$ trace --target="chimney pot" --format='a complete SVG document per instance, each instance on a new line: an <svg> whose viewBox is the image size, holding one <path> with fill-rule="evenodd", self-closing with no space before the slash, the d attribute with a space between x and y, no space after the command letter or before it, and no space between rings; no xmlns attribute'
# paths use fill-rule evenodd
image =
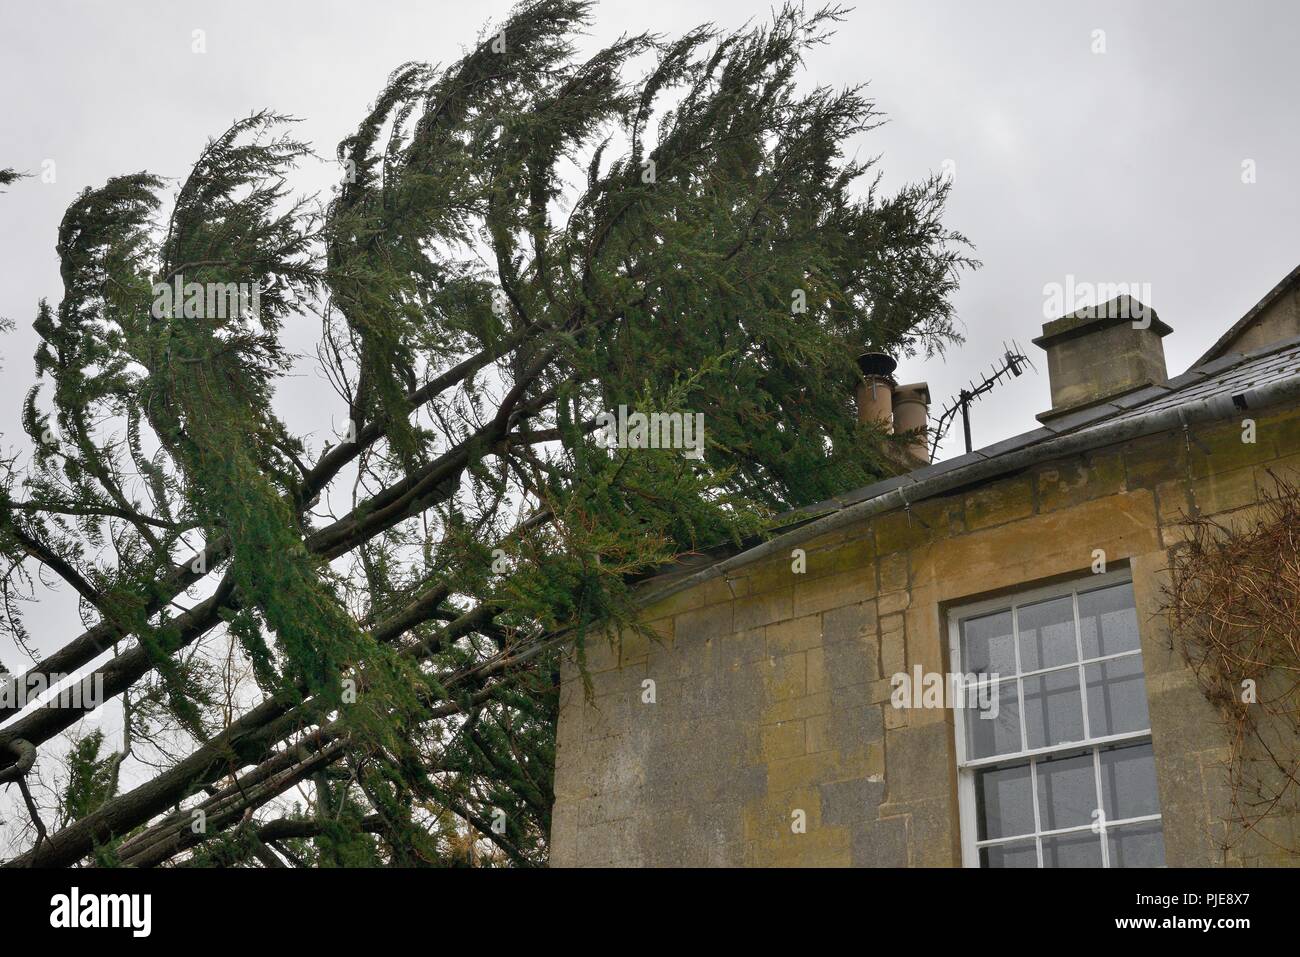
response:
<svg viewBox="0 0 1300 957"><path fill-rule="evenodd" d="M1154 309L1129 296L1120 296L1102 305L1090 307L1044 324L1042 335L1032 341L1046 351L1053 408L1036 416L1043 422L1084 407L1091 406L1150 385L1168 381L1161 339L1173 330L1158 318Z"/></svg>
<svg viewBox="0 0 1300 957"><path fill-rule="evenodd" d="M893 419L893 391L895 383L892 374L896 367L896 361L885 353L867 352L858 357L858 366L864 377L864 381L858 383L856 391L859 422L879 424L887 432L891 430Z"/></svg>
<svg viewBox="0 0 1300 957"><path fill-rule="evenodd" d="M893 432L897 434L919 430L915 439L908 447L910 454L922 464L929 464L929 437L926 431L930 396L927 382L896 386L893 396Z"/></svg>

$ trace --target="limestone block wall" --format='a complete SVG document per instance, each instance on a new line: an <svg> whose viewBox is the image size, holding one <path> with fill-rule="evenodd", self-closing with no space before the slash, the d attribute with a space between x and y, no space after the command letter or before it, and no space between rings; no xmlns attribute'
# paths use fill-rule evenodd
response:
<svg viewBox="0 0 1300 957"><path fill-rule="evenodd" d="M1271 485L1264 469L1300 469L1300 414L1290 411L1257 418L1257 443L1244 444L1240 422L1169 433L1039 467L805 542L806 570L796 574L791 557L759 563L677 594L645 614L659 638L628 637L617 647L589 645L590 700L572 661L564 668L551 854L553 865L840 866L955 866L961 863L952 711L892 708L890 675L920 665L926 672L948 672L945 615L952 605L1087 573L1099 548L1111 569L1130 564L1137 599L1168 865L1295 864L1296 860L1253 837L1224 854L1228 795L1225 783L1226 734L1158 614L1169 548L1182 537L1185 514L1246 515ZM1296 819L1276 822L1277 836L1293 836Z"/></svg>

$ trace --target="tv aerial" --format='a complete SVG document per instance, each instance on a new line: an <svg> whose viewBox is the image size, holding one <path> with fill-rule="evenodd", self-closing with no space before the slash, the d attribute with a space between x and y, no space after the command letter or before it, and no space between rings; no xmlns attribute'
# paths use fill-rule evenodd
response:
<svg viewBox="0 0 1300 957"><path fill-rule="evenodd" d="M969 407L971 403L990 391L1005 378L1021 376L1025 365L1037 371L1026 355L1021 352L1018 344L1013 340L1010 346L1003 342L1004 353L999 363L993 365L990 372L979 384L969 383L967 388L961 389L956 397L943 411L937 421L931 448L930 461L934 460L938 445L946 435L953 422L958 411L962 414L964 428L965 448L967 453L972 452L972 446Z"/></svg>

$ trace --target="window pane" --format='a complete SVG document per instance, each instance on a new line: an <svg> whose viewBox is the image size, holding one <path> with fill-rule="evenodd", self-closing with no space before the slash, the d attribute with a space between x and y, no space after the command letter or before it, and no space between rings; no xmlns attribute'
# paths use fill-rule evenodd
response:
<svg viewBox="0 0 1300 957"><path fill-rule="evenodd" d="M1012 679L998 683L996 694L997 708L996 717L990 717L992 710L963 709L962 713L965 717L971 759L1016 752L1022 750L1020 717L1016 681Z"/></svg>
<svg viewBox="0 0 1300 957"><path fill-rule="evenodd" d="M1088 699L1089 733L1095 737L1149 729L1147 700L1141 655L1132 655L1117 659L1085 666Z"/></svg>
<svg viewBox="0 0 1300 957"><path fill-rule="evenodd" d="M1031 786L1031 771L1028 763L1017 767L983 770L976 774L977 815L979 826L978 839L983 840L1034 833L1035 828Z"/></svg>
<svg viewBox="0 0 1300 957"><path fill-rule="evenodd" d="M1086 658L1102 657L1126 651L1136 650L1140 647L1134 598L1131 582L1078 595L1079 619L1083 652Z"/></svg>
<svg viewBox="0 0 1300 957"><path fill-rule="evenodd" d="M1043 866L1059 868L1072 867L1102 867L1100 835L1089 831L1042 838L1043 856Z"/></svg>
<svg viewBox="0 0 1300 957"><path fill-rule="evenodd" d="M968 673L1012 675L1016 674L1011 612L1007 611L996 614L964 620L961 624L964 671Z"/></svg>
<svg viewBox="0 0 1300 957"><path fill-rule="evenodd" d="M1038 867L1036 844L1032 841L1017 842L980 848L980 866L986 868L1034 868Z"/></svg>
<svg viewBox="0 0 1300 957"><path fill-rule="evenodd" d="M1106 816L1109 821L1160 813L1152 745L1148 743L1135 746L1104 749L1100 752L1102 791Z"/></svg>
<svg viewBox="0 0 1300 957"><path fill-rule="evenodd" d="M1161 822L1155 821L1146 823L1127 825L1107 831L1109 866L1115 868L1164 867L1165 863L1165 853Z"/></svg>
<svg viewBox="0 0 1300 957"><path fill-rule="evenodd" d="M1083 740L1081 700L1077 667L1023 679L1028 748L1036 748Z"/></svg>
<svg viewBox="0 0 1300 957"><path fill-rule="evenodd" d="M1077 660L1072 596L1064 597L1021 607L1016 611L1020 645L1020 668L1025 672L1066 664Z"/></svg>
<svg viewBox="0 0 1300 957"><path fill-rule="evenodd" d="M1038 760L1036 768L1040 821L1042 830L1051 830L1093 823L1095 811L1098 807L1096 774L1092 751L1085 754L1067 758Z"/></svg>

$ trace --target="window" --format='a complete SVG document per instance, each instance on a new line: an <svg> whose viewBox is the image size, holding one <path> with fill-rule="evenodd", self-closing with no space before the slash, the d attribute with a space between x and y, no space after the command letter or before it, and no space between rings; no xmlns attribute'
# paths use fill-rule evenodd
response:
<svg viewBox="0 0 1300 957"><path fill-rule="evenodd" d="M949 618L951 653L965 700L978 700L986 707L957 709L957 751L964 864L981 867L1163 867L1164 849L1136 611L1129 573L1119 572L952 610Z"/></svg>

